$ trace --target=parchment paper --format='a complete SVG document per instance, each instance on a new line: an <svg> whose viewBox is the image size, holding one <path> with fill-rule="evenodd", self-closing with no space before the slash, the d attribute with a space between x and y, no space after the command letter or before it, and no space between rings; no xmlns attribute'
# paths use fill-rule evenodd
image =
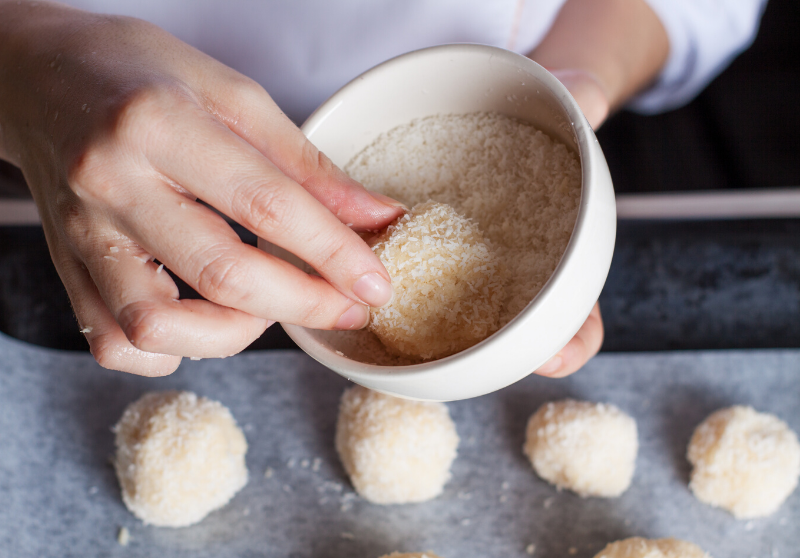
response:
<svg viewBox="0 0 800 558"><path fill-rule="evenodd" d="M689 466L683 455L693 428L713 410L733 404L747 404L776 414L800 432L800 350L779 350L601 355L571 379L550 380L532 376L495 394L449 405L462 440L451 480L441 497L424 505L376 506L359 499L352 491L335 454L333 439L338 399L348 382L298 352L251 352L225 360L187 361L170 378L148 379L103 370L87 355L40 349L0 336L0 557L258 557L376 558L386 552L432 550L445 558L526 556L535 544L534 556L590 558L610 541L631 536L676 537L696 542L715 557L800 558L800 491L796 491L772 518L740 522L727 513L699 503L687 489ZM187 389L219 400L229 407L248 437L250 482L227 506L191 528L173 529L145 526L124 508L109 457L113 451L112 427L127 404L148 390ZM542 403L567 396L614 403L638 419L640 446L636 474L631 488L619 499L583 499L569 492L559 492L535 476L521 452L526 420ZM115 539L122 525L130 531L130 545L122 548Z"/></svg>

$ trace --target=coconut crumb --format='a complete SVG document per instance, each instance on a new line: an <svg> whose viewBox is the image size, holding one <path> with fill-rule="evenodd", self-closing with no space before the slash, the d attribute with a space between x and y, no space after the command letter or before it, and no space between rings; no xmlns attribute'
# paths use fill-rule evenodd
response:
<svg viewBox="0 0 800 558"><path fill-rule="evenodd" d="M86 326L80 330L80 333L86 334L91 332L93 331L93 327L91 326Z"/></svg>
<svg viewBox="0 0 800 558"><path fill-rule="evenodd" d="M533 556L536 550L536 545L534 544L530 544L526 547L525 552L529 555Z"/></svg>
<svg viewBox="0 0 800 558"><path fill-rule="evenodd" d="M156 273L161 273L164 267L164 265L163 263L159 265L156 271Z"/></svg>
<svg viewBox="0 0 800 558"><path fill-rule="evenodd" d="M125 547L129 545L130 539L130 534L128 528L124 527L119 528L117 536L117 541L120 546Z"/></svg>

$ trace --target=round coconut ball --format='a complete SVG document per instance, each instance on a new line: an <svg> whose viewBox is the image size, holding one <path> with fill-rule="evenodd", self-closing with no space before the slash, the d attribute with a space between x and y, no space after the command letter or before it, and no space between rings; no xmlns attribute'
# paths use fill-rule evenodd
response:
<svg viewBox="0 0 800 558"><path fill-rule="evenodd" d="M714 412L696 428L688 447L687 458L693 466L690 488L698 499L705 503L726 509L738 518L751 518L772 515L797 486L800 473L800 445L794 432L782 421L773 415L757 412L752 407L736 406Z"/></svg>
<svg viewBox="0 0 800 558"><path fill-rule="evenodd" d="M634 474L638 445L636 421L613 405L571 400L543 404L528 421L526 439L523 451L529 458L537 474L560 489L567 488L582 496L617 497L628 488Z"/></svg>
<svg viewBox="0 0 800 558"><path fill-rule="evenodd" d="M692 543L672 538L654 539L647 539L639 537L633 537L608 544L595 558L710 558L709 554L696 545Z"/></svg>
<svg viewBox="0 0 800 558"><path fill-rule="evenodd" d="M371 242L373 251L381 260L392 279L394 297L388 306L371 309L369 329L376 335L390 352L398 355L425 360L444 358L474 345L497 331L503 295L503 287L498 260L476 224L458 213L449 205L427 201L415 206Z"/></svg>
<svg viewBox="0 0 800 558"><path fill-rule="evenodd" d="M245 461L247 446L245 438L228 409L221 404L188 392L150 392L128 406L118 424L113 429L116 435L116 449L115 467L122 489L123 501L131 512L147 524L171 527L183 527L199 522L210 512L223 506L246 484L248 477Z"/></svg>
<svg viewBox="0 0 800 558"><path fill-rule="evenodd" d="M426 501L439 495L450 476L450 467L456 455L459 438L446 406L441 403L421 402L395 398L357 386L345 391L341 399L336 432L336 448L355 489L365 499L377 504L394 504Z"/></svg>

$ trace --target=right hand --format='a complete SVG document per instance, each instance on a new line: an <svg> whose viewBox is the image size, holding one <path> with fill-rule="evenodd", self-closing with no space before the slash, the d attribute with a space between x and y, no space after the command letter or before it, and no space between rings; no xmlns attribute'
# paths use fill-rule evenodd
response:
<svg viewBox="0 0 800 558"><path fill-rule="evenodd" d="M390 278L380 262L356 232L383 228L402 213L402 207L388 198L372 195L336 167L305 138L259 85L150 24L130 18L100 16L51 4L0 1L0 156L22 168L40 212L51 255L95 358L104 367L151 376L172 373L183 357L223 357L238 353L276 320L316 328L358 329L368 323L368 305L381 306L391 299ZM257 235L296 254L318 271L321 277L309 275L242 242L222 218L198 199L237 221ZM152 261L155 257L207 300L179 300L175 282Z"/></svg>

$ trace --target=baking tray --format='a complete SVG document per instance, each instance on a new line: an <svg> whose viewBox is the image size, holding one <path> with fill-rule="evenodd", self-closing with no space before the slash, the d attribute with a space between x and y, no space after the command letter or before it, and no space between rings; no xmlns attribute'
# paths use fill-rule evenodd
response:
<svg viewBox="0 0 800 558"><path fill-rule="evenodd" d="M338 399L347 382L297 351L250 352L226 360L186 361L172 377L151 379L103 370L88 355L40 349L0 335L0 556L5 557L282 557L376 558L390 551L432 550L445 558L528 556L590 558L608 542L630 536L677 537L697 543L716 557L800 558L800 491L796 491L772 517L744 522L697 501L687 488L689 466L683 454L694 427L713 410L733 404L747 404L776 414L800 432L800 350L731 351L600 355L570 379L553 380L532 376L495 394L448 404L462 440L452 477L441 497L424 504L385 506L369 504L354 494L335 453L333 441ZM114 453L112 427L127 404L148 390L187 389L219 400L229 407L248 437L250 482L225 508L213 513L197 526L175 529L145 526L124 508L109 457ZM535 475L521 452L526 420L543 402L568 397L615 403L638 420L640 448L633 485L618 499L583 499L569 492L559 492ZM130 545L121 547L115 537L122 526L130 530Z"/></svg>

